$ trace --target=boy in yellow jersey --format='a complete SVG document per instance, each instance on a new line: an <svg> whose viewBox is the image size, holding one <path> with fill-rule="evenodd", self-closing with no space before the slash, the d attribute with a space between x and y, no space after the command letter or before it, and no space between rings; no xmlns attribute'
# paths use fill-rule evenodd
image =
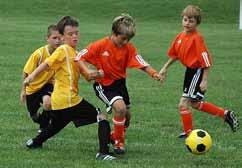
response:
<svg viewBox="0 0 242 168"><path fill-rule="evenodd" d="M25 79L24 84L26 85L31 84L34 79L38 76L38 74L45 70L50 69L55 71L55 79L54 90L51 96L52 109L51 114L51 121L47 128L45 129L34 138L27 141L26 146L31 149L32 148L37 148L41 147L44 142L56 134L72 121L75 125L77 127L94 123L98 122L98 133L100 149L96 156L96 159L103 160L112 160L116 158L109 154L108 144L110 140L110 126L107 120L107 116L102 113L91 104L83 98L78 95L78 82L80 75L80 71L77 64L74 59L76 56L76 49L79 39L78 22L73 18L69 16L65 16L57 24L59 32L62 34L62 39L65 44L57 48L55 52L31 74ZM92 78L102 77L103 74L100 72L94 72Z"/></svg>
<svg viewBox="0 0 242 168"><path fill-rule="evenodd" d="M49 110L51 110L51 106L50 95L53 90L52 77L54 73L53 69L48 71L45 71L40 74L39 75L31 84L26 87L22 86L20 97L21 102L26 102L27 109L32 120L40 125L40 131L45 127L47 126L50 119ZM35 51L32 54L25 65L22 76L23 80L30 74L42 63L53 53L56 48L60 46L61 40L61 36L58 30L56 25L51 25L48 27L47 34L47 45L43 46L44 47L39 48ZM42 103L43 111L42 113L38 113L38 111L41 106Z"/></svg>

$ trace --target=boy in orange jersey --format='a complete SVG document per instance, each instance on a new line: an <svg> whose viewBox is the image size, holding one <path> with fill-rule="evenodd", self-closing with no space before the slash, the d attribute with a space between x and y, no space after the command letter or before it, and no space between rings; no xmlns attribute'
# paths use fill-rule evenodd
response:
<svg viewBox="0 0 242 168"><path fill-rule="evenodd" d="M48 125L50 119L49 112L51 110L51 106L50 95L53 90L53 83L52 78L54 71L50 70L48 71L42 72L30 85L25 88L23 84L22 83L22 88L20 96L20 100L24 103L26 101L27 108L30 116L32 120L40 125L40 127L39 131L40 131L45 127ZM61 42L60 36L61 37L56 25L51 25L48 27L47 36L47 42L48 44L36 50L29 58L26 64L25 65L22 76L23 80L30 74L42 63L53 53L56 48L60 46ZM42 113L38 113L38 111L41 106L41 103L43 107L43 111Z"/></svg>
<svg viewBox="0 0 242 168"><path fill-rule="evenodd" d="M167 73L168 67L173 63L178 60L186 67L183 89L183 93L179 105L179 109L181 118L183 125L183 133L178 136L182 138L187 136L193 129L192 122L192 114L189 108L190 105L193 108L210 114L215 115L223 119L227 123L228 123L234 133L238 129L239 125L238 120L233 111L226 110L211 103L204 101L204 94L207 89L208 75L209 70L212 64L211 55L209 54L203 38L196 28L200 24L201 20L201 9L196 6L190 5L183 10L182 15L182 21L183 31L177 35L170 48L168 51L169 59L164 65L161 69L159 73L161 77L161 83L163 83Z"/></svg>
<svg viewBox="0 0 242 168"><path fill-rule="evenodd" d="M140 69L149 74L154 80L159 80L159 76L157 72L147 63L143 59L137 52L136 48L129 42L135 34L135 23L132 17L127 14L123 14L114 19L112 25L112 32L111 36L105 37L95 42L90 44L87 48L80 51L77 58L75 59L79 61L80 68L86 75L88 80L92 79L87 75L92 73L85 63L89 63L93 65L104 73L104 77L96 79L96 81L93 86L97 96L106 104L107 108L107 112L111 112L112 108L114 111L114 115L113 119L114 127L113 131L111 135L111 139L114 145L114 152L117 154L124 154L125 152L124 146L125 138L125 127L128 127L130 120L130 110L129 112L130 103L128 91L126 87L126 68L135 68Z"/></svg>
<svg viewBox="0 0 242 168"><path fill-rule="evenodd" d="M103 160L112 160L116 158L109 154L109 150L108 145L110 137L110 128L109 123L107 120L107 116L102 113L91 104L83 98L78 95L78 81L80 77L80 72L77 63L73 60L76 56L76 49L79 39L79 32L78 27L79 23L73 18L69 16L65 16L58 22L57 26L60 33L62 37L64 44L57 48L54 53L31 74L25 79L24 84L27 85L31 83L41 72L45 70L50 69L55 71L55 79L54 90L51 96L52 109L51 114L51 121L47 128L34 138L27 141L26 146L31 149L32 148L37 148L42 147L42 144L51 137L58 133L60 131L68 124L72 121L76 127L82 126L98 122L98 133L100 149L96 156L96 159ZM91 76L93 77L91 78L102 77L100 73L94 73L98 75Z"/></svg>

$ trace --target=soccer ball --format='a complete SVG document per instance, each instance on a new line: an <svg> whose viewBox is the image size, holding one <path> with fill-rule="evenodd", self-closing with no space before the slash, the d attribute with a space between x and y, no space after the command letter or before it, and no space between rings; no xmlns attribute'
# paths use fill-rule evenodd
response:
<svg viewBox="0 0 242 168"><path fill-rule="evenodd" d="M185 143L187 148L191 153L196 154L203 154L208 151L211 148L212 144L212 140L210 135L205 131L201 129L194 129L185 140Z"/></svg>

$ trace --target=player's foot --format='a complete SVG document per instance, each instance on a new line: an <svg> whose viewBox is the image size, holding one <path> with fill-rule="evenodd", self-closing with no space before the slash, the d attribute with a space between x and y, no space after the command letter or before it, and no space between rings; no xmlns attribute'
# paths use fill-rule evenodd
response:
<svg viewBox="0 0 242 168"><path fill-rule="evenodd" d="M192 130L191 128L189 131L180 133L180 136L179 134L178 138L185 139L188 137Z"/></svg>
<svg viewBox="0 0 242 168"><path fill-rule="evenodd" d="M224 119L225 119L225 122L227 122L231 128L233 132L236 132L238 130L239 126L239 122L234 112L232 111L226 111Z"/></svg>
<svg viewBox="0 0 242 168"><path fill-rule="evenodd" d="M33 149L42 148L42 144L40 144L36 143L33 139L29 139L26 143L26 147L30 149Z"/></svg>
<svg viewBox="0 0 242 168"><path fill-rule="evenodd" d="M111 154L97 153L96 156L96 160L114 160L117 158L111 155Z"/></svg>
<svg viewBox="0 0 242 168"><path fill-rule="evenodd" d="M125 153L124 142L125 141L124 138L125 137L123 137L119 139L115 139L114 136L113 132L111 133L110 142L112 143L113 147L114 153L118 155L123 155Z"/></svg>
<svg viewBox="0 0 242 168"><path fill-rule="evenodd" d="M187 138L188 135L184 132L183 132L179 134L178 138L184 139Z"/></svg>
<svg viewBox="0 0 242 168"><path fill-rule="evenodd" d="M125 154L125 150L123 144L119 144L118 147L116 144L114 147L114 153L118 155L122 155Z"/></svg>

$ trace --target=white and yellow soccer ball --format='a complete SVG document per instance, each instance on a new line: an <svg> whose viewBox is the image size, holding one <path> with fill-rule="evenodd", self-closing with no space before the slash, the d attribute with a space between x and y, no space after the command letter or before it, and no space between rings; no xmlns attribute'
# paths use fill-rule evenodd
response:
<svg viewBox="0 0 242 168"><path fill-rule="evenodd" d="M211 148L212 144L212 139L210 135L205 130L199 129L194 129L185 140L185 143L187 148L191 153L196 154L203 154L205 153Z"/></svg>

